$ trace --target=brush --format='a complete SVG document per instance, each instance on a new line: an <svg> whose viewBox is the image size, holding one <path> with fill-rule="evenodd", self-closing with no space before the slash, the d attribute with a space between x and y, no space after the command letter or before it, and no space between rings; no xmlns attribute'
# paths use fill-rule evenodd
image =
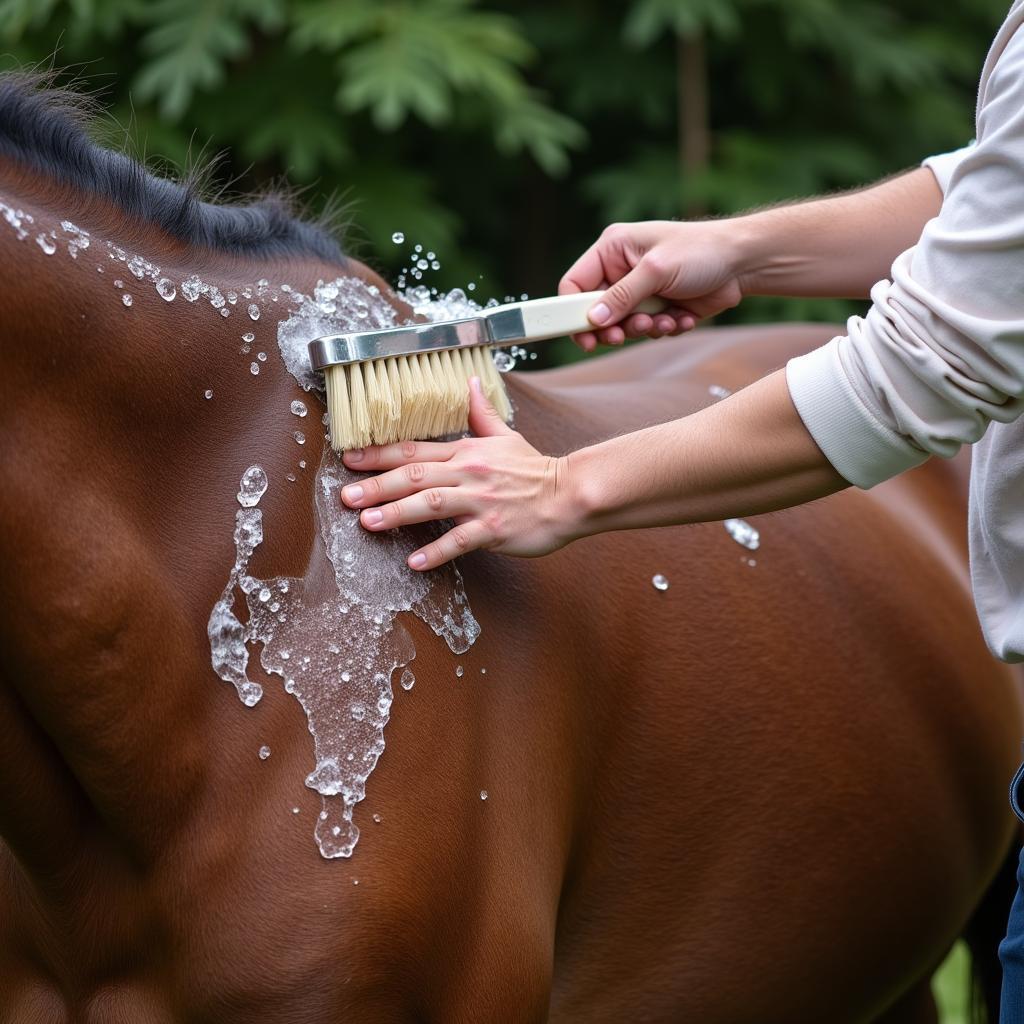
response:
<svg viewBox="0 0 1024 1024"><path fill-rule="evenodd" d="M595 329L585 314L604 293L597 291L530 300L482 309L477 316L366 332L326 336L308 343L312 368L325 374L331 445L337 451L405 440L440 437L468 430L468 382L473 375L480 378L483 392L506 422L511 418L511 408L503 380L489 351L490 347L536 342ZM666 309L667 303L653 297L637 305L636 312L654 314Z"/></svg>

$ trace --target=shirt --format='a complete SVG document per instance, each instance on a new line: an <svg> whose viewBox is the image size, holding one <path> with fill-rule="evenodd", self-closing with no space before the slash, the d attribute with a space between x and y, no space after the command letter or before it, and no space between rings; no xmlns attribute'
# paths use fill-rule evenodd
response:
<svg viewBox="0 0 1024 1024"><path fill-rule="evenodd" d="M937 455L951 458L964 443L974 443L969 508L969 535L972 585L985 639L993 653L1006 661L1024 661L1024 419L1019 418L1024 410L1024 31L1024 0L1016 0L993 42L982 71L976 115L976 141L967 148L926 159L944 194L939 214L927 223L917 244L896 258L889 278L871 288L872 305L865 317L850 317L846 334L787 364L787 382L796 410L826 457L845 479L865 489Z"/></svg>

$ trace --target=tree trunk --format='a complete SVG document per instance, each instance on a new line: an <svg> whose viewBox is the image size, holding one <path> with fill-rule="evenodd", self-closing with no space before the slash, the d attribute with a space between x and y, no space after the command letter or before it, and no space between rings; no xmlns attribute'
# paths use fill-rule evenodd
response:
<svg viewBox="0 0 1024 1024"><path fill-rule="evenodd" d="M693 198L687 186L693 178L707 170L710 153L710 140L705 39L700 31L687 35L677 35L678 137L677 141L682 193L682 214L687 217L699 216L706 212L705 204Z"/></svg>

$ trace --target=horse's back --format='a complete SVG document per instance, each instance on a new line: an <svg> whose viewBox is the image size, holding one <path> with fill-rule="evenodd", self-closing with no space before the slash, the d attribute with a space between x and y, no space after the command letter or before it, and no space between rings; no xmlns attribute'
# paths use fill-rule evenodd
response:
<svg viewBox="0 0 1024 1024"><path fill-rule="evenodd" d="M761 535L756 551L743 547L719 524L615 534L581 541L545 560L514 566L488 556L467 560L467 587L484 627L504 640L497 671L530 693L532 717L526 719L529 758L516 763L516 773L560 796L568 777L570 829L557 915L552 1020L868 1020L936 961L962 925L1005 851L1010 829L1003 796L1019 734L1018 704L1006 670L990 657L980 638L966 574L963 496L959 471L938 463L866 493L850 491L806 507L751 520ZM543 450L559 450L675 416L712 401L711 384L735 390L829 335L826 328L736 329L644 346L579 367L528 377L517 385L518 427ZM515 729L496 744L521 750L525 737ZM491 582L501 574L514 581L511 594Z"/></svg>

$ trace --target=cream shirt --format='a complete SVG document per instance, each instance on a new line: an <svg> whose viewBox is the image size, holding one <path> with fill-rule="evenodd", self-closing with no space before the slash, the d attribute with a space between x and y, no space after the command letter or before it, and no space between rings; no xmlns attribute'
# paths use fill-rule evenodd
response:
<svg viewBox="0 0 1024 1024"><path fill-rule="evenodd" d="M872 305L866 316L849 318L846 334L787 364L787 381L796 409L824 454L844 478L865 489L937 455L951 458L964 443L974 443L969 518L972 586L983 630L992 653L1008 661L1024 661L1024 419L1019 418L1024 410L1024 30L1024 0L1016 0L995 38L982 71L976 117L976 141L964 149L925 160L945 194L939 214L926 225L918 243L895 259L889 280L879 281L871 290Z"/></svg>

